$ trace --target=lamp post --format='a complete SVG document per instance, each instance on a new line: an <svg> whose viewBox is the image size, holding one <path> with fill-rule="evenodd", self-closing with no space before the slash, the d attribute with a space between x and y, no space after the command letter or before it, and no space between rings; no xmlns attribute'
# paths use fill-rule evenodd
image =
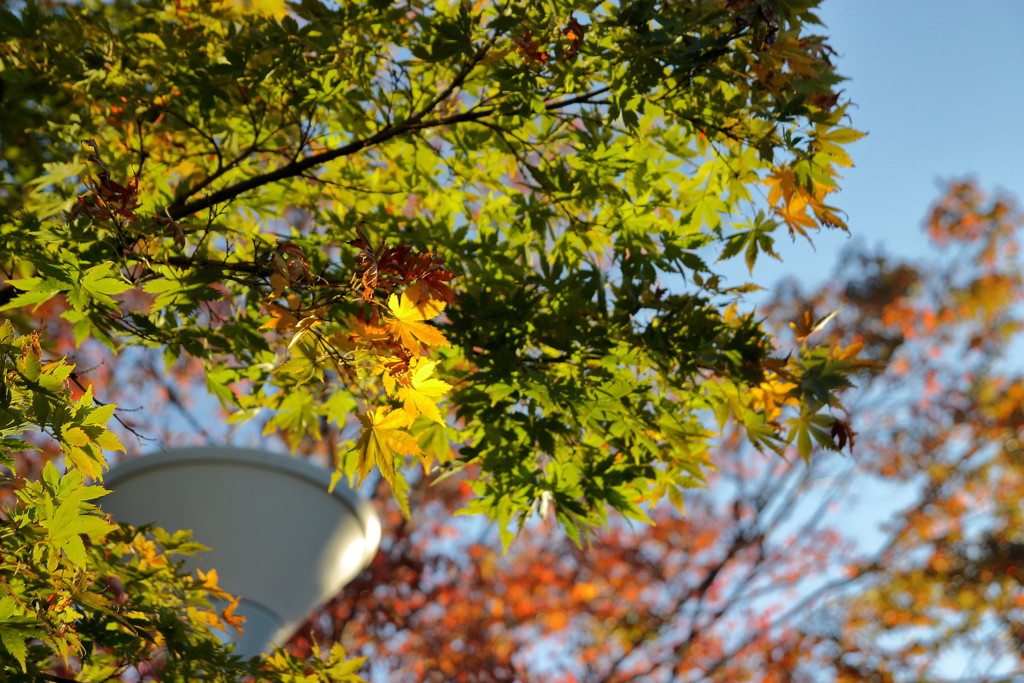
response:
<svg viewBox="0 0 1024 683"><path fill-rule="evenodd" d="M370 563L378 548L381 531L380 520L371 505L342 484L329 493L330 473L306 461L253 449L208 446L170 450L126 461L111 469L104 482L113 492L101 500L101 507L115 519L137 526L152 523L168 530L193 529L193 539L213 549L186 561L186 569L216 569L222 589L241 598L237 613L246 617L244 632L236 643L236 652L249 657L286 641L310 613L323 605Z"/></svg>

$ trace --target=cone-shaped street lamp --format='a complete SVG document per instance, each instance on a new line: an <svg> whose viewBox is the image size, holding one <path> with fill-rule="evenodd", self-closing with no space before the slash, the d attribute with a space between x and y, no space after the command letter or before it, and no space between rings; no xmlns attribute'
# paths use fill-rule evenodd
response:
<svg viewBox="0 0 1024 683"><path fill-rule="evenodd" d="M381 525L372 505L341 484L329 494L330 473L304 460L250 449L209 446L171 450L126 461L112 468L104 482L113 492L100 500L101 507L115 519L137 525L152 523L168 530L193 529L193 539L213 549L187 561L187 569L217 569L220 587L242 599L236 612L246 617L244 632L235 645L238 654L256 655L286 641L311 613L332 598L371 561L379 545Z"/></svg>

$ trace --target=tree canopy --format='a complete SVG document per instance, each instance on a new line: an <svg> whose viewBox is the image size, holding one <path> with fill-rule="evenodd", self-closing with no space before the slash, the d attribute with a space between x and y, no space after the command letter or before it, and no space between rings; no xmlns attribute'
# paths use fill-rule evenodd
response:
<svg viewBox="0 0 1024 683"><path fill-rule="evenodd" d="M844 683L905 681L1011 683L1024 671L1024 526L1021 505L1024 477L1020 437L1024 400L1020 363L1007 363L1020 341L1023 286L1018 250L1024 215L1013 198L985 193L975 182L951 182L927 215L929 255L915 260L852 244L824 287L810 289L793 282L779 288L764 309L768 326L780 335L809 310L842 310L819 334L827 344L864 344L864 355L879 364L847 400L857 432L852 454L820 453L806 463L753 450L737 428L729 431L706 489L688 493L685 516L663 503L652 510L656 527L612 520L589 547L577 548L551 518L530 523L503 556L496 529L468 526L452 514L472 492L465 483L415 484L418 511L410 524L391 502L386 509L383 547L370 569L302 629L291 644L297 653L309 652L310 642L337 641L371 658L370 680L578 683L834 681Z"/></svg>
<svg viewBox="0 0 1024 683"><path fill-rule="evenodd" d="M20 487L3 526L8 595L0 596L4 652L27 678L61 658L77 661L83 681L145 659L139 639L163 647L166 676L239 674L195 617L186 630L173 615L203 608L216 580L177 577L146 538L106 523L93 506L109 451L124 451L123 439L162 433L149 415L114 408L145 384L179 407L186 400L168 378L196 371L231 425L254 425L301 451L325 457L340 477L363 482L379 471L406 516L410 483L454 476L472 489L463 509L493 518L505 544L536 514L554 517L576 543L607 523L610 512L648 522L648 506L666 500L682 510L684 490L703 485L723 433L733 425L756 448L810 458L812 449L850 447L854 437L839 395L861 368L860 345L816 345L807 340L830 316L802 318L786 352L744 299L757 285L725 281L721 260L780 258L776 237L810 238L819 227L847 228L828 200L855 140L825 37L815 34L814 0L770 4L752 0L678 2L178 2L33 2L0 11L0 77L2 85L0 232L3 461ZM25 452L31 445L64 456L65 474ZM302 666L286 658L258 665L268 678ZM189 550L187 538L158 536L164 548ZM139 558L135 570L114 566L124 552ZM134 592L104 588L105 577L115 577ZM195 439L209 428L185 421Z"/></svg>

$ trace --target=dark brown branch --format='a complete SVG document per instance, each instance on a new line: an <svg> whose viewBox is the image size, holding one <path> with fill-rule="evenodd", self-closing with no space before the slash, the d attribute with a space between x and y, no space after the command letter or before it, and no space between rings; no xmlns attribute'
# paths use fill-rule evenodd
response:
<svg viewBox="0 0 1024 683"><path fill-rule="evenodd" d="M479 48L472 57L459 71L449 84L422 109L399 126L387 126L368 138L294 162L285 165L273 171L253 177L217 191L203 198L181 204L176 202L167 207L166 214L174 221L232 199L242 193L270 183L299 175L312 168L341 157L356 153L368 147L377 145L415 128L438 104L449 97L465 80L474 68L483 60L493 43L493 38Z"/></svg>
<svg viewBox="0 0 1024 683"><path fill-rule="evenodd" d="M367 148L379 145L391 139L410 132L479 120L493 115L498 111L497 107L485 108L434 119L425 118L439 103L448 97L486 53L477 52L447 88L419 112L400 124L387 126L370 137L287 164L274 170L228 186L199 199L183 203L175 202L167 207L166 216L177 220L231 200L244 193L271 183L301 175L309 170L339 158L357 153ZM554 111L577 104L587 103L608 91L609 87L602 87L585 94L549 103L545 107L547 111Z"/></svg>

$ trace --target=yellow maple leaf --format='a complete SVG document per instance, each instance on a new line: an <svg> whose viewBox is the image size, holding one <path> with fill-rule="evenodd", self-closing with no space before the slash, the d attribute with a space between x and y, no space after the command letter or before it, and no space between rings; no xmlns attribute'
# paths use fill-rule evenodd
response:
<svg viewBox="0 0 1024 683"><path fill-rule="evenodd" d="M403 346L411 352L419 352L421 343L430 346L451 346L438 329L426 323L427 316L440 310L436 305L421 306L415 291L411 293L407 290L401 296L391 295L388 300L388 306L391 316L385 318L385 326L389 333L398 338Z"/></svg>
<svg viewBox="0 0 1024 683"><path fill-rule="evenodd" d="M218 9L229 12L240 17L250 14L269 16L279 21L289 14L285 0L220 0L214 5Z"/></svg>
<svg viewBox="0 0 1024 683"><path fill-rule="evenodd" d="M160 553L154 542L147 539L143 536L139 535L134 538L130 545L132 549L139 557L139 569L143 570L166 567L168 564L167 556ZM203 580L202 574L200 577Z"/></svg>
<svg viewBox="0 0 1024 683"><path fill-rule="evenodd" d="M451 389L451 384L431 377L437 362L420 358L415 361L415 365L409 375L406 383L398 389L398 398L403 401L405 412L414 417L421 414L440 424L445 424L437 403L439 398Z"/></svg>
<svg viewBox="0 0 1024 683"><path fill-rule="evenodd" d="M63 437L65 442L74 447L83 447L90 443L91 440L88 434L82 429L78 427L71 427L63 429Z"/></svg>
<svg viewBox="0 0 1024 683"><path fill-rule="evenodd" d="M95 441L86 430L80 427L68 427L63 430L61 436L63 450L68 460L84 474L98 479L102 477L102 469L105 464L104 458ZM110 443L110 439L103 439L104 443Z"/></svg>
<svg viewBox="0 0 1024 683"><path fill-rule="evenodd" d="M208 572L204 572L200 569L196 570L198 578L196 582L197 587L205 590L215 597L225 599L229 599L231 596L219 586L219 577L216 569L212 568Z"/></svg>
<svg viewBox="0 0 1024 683"><path fill-rule="evenodd" d="M781 414L783 405L798 405L799 401L793 393L799 386L795 383L772 378L763 382L757 387L750 389L753 398L752 405L754 409L766 413L769 422L776 420Z"/></svg>
<svg viewBox="0 0 1024 683"><path fill-rule="evenodd" d="M420 282L413 282L405 291L411 300L416 301L416 307L423 316L424 319L432 319L441 313L447 304L443 301L429 298L429 296L424 295L422 289Z"/></svg>
<svg viewBox="0 0 1024 683"><path fill-rule="evenodd" d="M74 446L63 449L66 456L80 471L88 476L98 479L102 477L102 454L91 448L88 449Z"/></svg>
<svg viewBox="0 0 1024 683"><path fill-rule="evenodd" d="M287 347L290 349L308 332L313 328L321 324L322 320L316 315L311 315L304 318L296 324L294 334Z"/></svg>
<svg viewBox="0 0 1024 683"><path fill-rule="evenodd" d="M375 463L392 489L396 491L396 458L405 455L420 455L420 449L414 437L405 430L413 420L404 409L393 410L384 407L376 409L369 410L366 416L359 416L364 428L357 444L359 479L364 480Z"/></svg>

